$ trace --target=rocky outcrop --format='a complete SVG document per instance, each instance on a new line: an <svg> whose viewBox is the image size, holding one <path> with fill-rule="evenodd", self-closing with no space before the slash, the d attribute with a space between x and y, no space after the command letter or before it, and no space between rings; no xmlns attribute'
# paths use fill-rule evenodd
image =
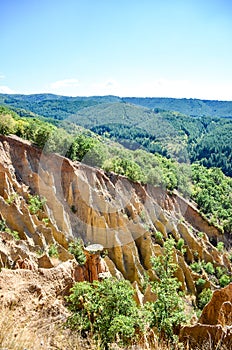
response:
<svg viewBox="0 0 232 350"><path fill-rule="evenodd" d="M205 306L199 319L197 324L192 326L184 327L181 331L180 340L188 344L192 348L202 346L212 349L230 349L232 346L232 283L227 286L219 290L214 291L212 298L209 303Z"/></svg>
<svg viewBox="0 0 232 350"><path fill-rule="evenodd" d="M86 244L101 244L108 252L108 256L105 260L109 271L116 276L121 276L142 285L146 273L151 279L155 278L151 263L151 257L162 253L162 246L165 238L172 235L177 242L180 238L184 238L185 252L178 252L176 260L179 267L177 273L182 283L182 289L191 293L196 293L195 282L200 276L192 274L189 264L195 261L202 260L215 263L219 266L226 266L229 271L231 267L229 260L212 245L210 240L217 242L222 237L220 232L202 217L192 203L185 200L178 193L170 194L166 191L149 185L144 186L139 183L133 183L124 177L93 168L77 162L73 162L57 154L48 154L15 137L0 136L0 207L1 215L0 219L5 221L8 229L17 231L22 242L27 245L34 254L33 261L39 262L35 254L39 252L46 255L40 259L40 266L51 266L46 256L51 245L56 245L58 252L58 261L66 261L71 258L67 250L69 242L76 237L81 237ZM28 202L29 194L37 194L47 199L44 209L36 214L31 214ZM1 266L8 264L3 246L1 254L3 262ZM204 238L198 238L198 231L203 231ZM91 264L99 264L96 260Z"/></svg>
<svg viewBox="0 0 232 350"><path fill-rule="evenodd" d="M204 324L215 325L220 324L223 326L232 326L232 315L231 311L232 305L232 283L229 284L229 285L224 288L214 291L211 301L207 304L203 310L203 311L199 320L199 323Z"/></svg>

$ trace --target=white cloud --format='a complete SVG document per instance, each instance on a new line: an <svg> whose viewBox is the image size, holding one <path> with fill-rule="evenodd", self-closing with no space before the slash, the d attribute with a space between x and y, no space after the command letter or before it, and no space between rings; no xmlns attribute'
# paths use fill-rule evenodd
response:
<svg viewBox="0 0 232 350"><path fill-rule="evenodd" d="M7 94L13 94L16 92L7 86L0 86L0 93Z"/></svg>
<svg viewBox="0 0 232 350"><path fill-rule="evenodd" d="M96 83L91 84L90 89L91 94L94 95L115 95L119 93L120 89L120 84L116 81L112 79L102 82ZM90 95L89 93L88 95Z"/></svg>
<svg viewBox="0 0 232 350"><path fill-rule="evenodd" d="M54 82L50 84L50 88L54 90L58 90L62 89L78 87L79 86L79 82L78 80L74 78L69 78L71 79L65 79Z"/></svg>
<svg viewBox="0 0 232 350"><path fill-rule="evenodd" d="M78 79L73 78L61 80L51 83L46 90L50 92L68 96L92 96L97 95L101 96L108 95L113 95L123 97L123 96L146 97L162 97L185 98L191 98L223 100L232 100L232 83L222 82L195 81L184 79L169 79L163 78L144 80L133 77L133 81L127 80L116 80L112 78L101 81L89 82L80 83Z"/></svg>

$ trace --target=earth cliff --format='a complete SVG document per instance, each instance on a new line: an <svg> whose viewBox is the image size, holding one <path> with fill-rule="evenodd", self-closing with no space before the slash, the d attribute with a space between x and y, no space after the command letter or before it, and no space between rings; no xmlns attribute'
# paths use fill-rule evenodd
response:
<svg viewBox="0 0 232 350"><path fill-rule="evenodd" d="M156 278L151 263L151 257L161 254L164 240L170 235L178 242L182 238L184 242L182 249L176 249L175 257L178 267L176 274L182 285L182 290L196 297L201 290L197 282L202 275L190 269L190 264L200 261L211 263L216 267L225 268L231 273L231 265L226 253L220 252L215 246L218 241L226 241L217 228L209 224L201 215L194 204L180 196L177 192L171 194L160 188L132 182L124 177L86 166L82 163L74 162L57 154L47 154L16 137L0 136L0 218L1 222L0 251L0 283L2 302L1 308L24 304L21 298L25 293L27 301L33 294L34 306L30 305L30 312L40 309L63 318L66 314L61 297L66 294L75 281L99 279L99 274L110 274L119 278L126 278L141 288L147 275L152 280ZM76 238L81 238L87 247L86 251L87 263L80 267L68 249L69 244ZM46 199L40 209L34 212L29 199L38 196ZM99 244L109 252L104 259L100 253L88 250L90 244ZM216 281L205 274L205 287L217 288ZM57 254L55 258L48 253L53 245L57 248ZM59 311L57 315L54 305L59 302ZM12 238L16 231L19 241ZM45 290L40 286L46 284ZM52 282L50 287L48 281Z"/></svg>

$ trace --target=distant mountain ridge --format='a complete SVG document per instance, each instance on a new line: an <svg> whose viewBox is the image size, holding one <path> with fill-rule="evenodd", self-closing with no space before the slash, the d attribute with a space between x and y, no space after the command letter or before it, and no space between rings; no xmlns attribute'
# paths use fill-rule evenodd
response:
<svg viewBox="0 0 232 350"><path fill-rule="evenodd" d="M180 99L176 98L165 98L153 97L149 98L131 97L125 97L121 98L117 96L108 95L108 96L73 97L50 94L46 93L47 94L34 94L30 95L16 94L0 94L0 104L4 104L12 107L25 109L47 117L53 117L57 119L64 119L84 108L104 103L126 102L132 104L152 109L160 109L168 111L174 111L196 117L209 116L217 117L232 118L232 101L205 100L197 99L190 99L184 98Z"/></svg>
<svg viewBox="0 0 232 350"><path fill-rule="evenodd" d="M131 103L152 109L157 108L162 108L160 109L175 111L192 116L197 116L199 117L204 116L208 116L227 117L232 118L232 101L205 100L197 99L190 99L182 98L184 99L170 98L136 98L133 97L129 98L124 98L125 101Z"/></svg>

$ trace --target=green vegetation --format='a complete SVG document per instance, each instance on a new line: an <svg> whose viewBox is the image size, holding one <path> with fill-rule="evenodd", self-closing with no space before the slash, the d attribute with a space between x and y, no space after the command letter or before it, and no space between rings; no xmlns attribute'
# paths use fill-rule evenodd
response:
<svg viewBox="0 0 232 350"><path fill-rule="evenodd" d="M219 282L219 283L221 287L225 287L227 285L231 282L231 278L227 275L224 274L220 277Z"/></svg>
<svg viewBox="0 0 232 350"><path fill-rule="evenodd" d="M84 253L84 247L83 243L80 239L76 239L75 241L70 243L69 246L68 251L72 254L73 254L75 258L79 265L84 265L86 261L86 257Z"/></svg>
<svg viewBox="0 0 232 350"><path fill-rule="evenodd" d="M213 264L210 262L209 262L205 264L204 268L207 273L212 275L215 274L215 270Z"/></svg>
<svg viewBox="0 0 232 350"><path fill-rule="evenodd" d="M232 179L225 176L221 170L217 168L208 169L198 163L190 165L176 162L172 159L168 159L156 153L152 154L140 149L132 151L112 142L108 138L100 137L87 130L79 129L70 123L66 125L68 131L37 118L33 117L22 118L13 111L5 107L0 107L0 127L3 133L14 133L33 142L47 152L58 152L68 156L73 160L81 161L89 165L100 167L106 171L110 171L127 176L131 180L162 187L172 191L176 188L184 195L193 199L198 205L201 211L212 224L217 226L220 230L229 233L232 228ZM169 112L159 120L159 141L168 132L169 140L166 144L171 153L175 150L179 152L174 143L180 141L179 136L183 137L181 143L186 146L186 138L184 133L177 135L180 127L184 127L193 143L196 137L202 139L201 135L203 126L200 129L195 118L189 123L188 117ZM137 107L130 106L118 101L114 106L121 105L119 110L125 117L125 122L129 120L136 121L141 115ZM215 120L205 118L202 122L207 127L216 128L218 121L228 127L229 120ZM109 113L113 110L111 104L99 103L98 107L100 117L103 106ZM151 111L143 110L143 122L148 123L150 128ZM160 118L163 112L156 112L156 118ZM91 117L91 112L87 107L87 111ZM172 119L173 126L169 126ZM153 143L148 140L148 145Z"/></svg>
<svg viewBox="0 0 232 350"><path fill-rule="evenodd" d="M203 287L205 285L206 281L205 279L201 278L199 278L196 282L196 286L201 287Z"/></svg>
<svg viewBox="0 0 232 350"><path fill-rule="evenodd" d="M156 327L161 335L166 338L173 338L173 333L174 329L180 326L182 322L186 321L186 317L184 311L184 306L182 298L182 295L179 290L181 283L174 276L177 266L174 262L173 254L175 243L174 239L170 238L165 241L163 255L152 258L153 268L159 280L152 282L153 289L157 296L157 301L153 303L149 303L148 307L152 314L152 318L151 325Z"/></svg>
<svg viewBox="0 0 232 350"><path fill-rule="evenodd" d="M58 258L59 256L58 249L56 244L51 244L49 247L48 251L48 255L51 257Z"/></svg>
<svg viewBox="0 0 232 350"><path fill-rule="evenodd" d="M15 240L19 240L20 239L19 232L15 230L12 230L6 225L6 221L3 219L1 219L0 222L0 232L6 232L10 234L14 237Z"/></svg>
<svg viewBox="0 0 232 350"><path fill-rule="evenodd" d="M19 194L15 193L11 195L5 200L7 204L11 205L12 204L13 204L18 197L18 195Z"/></svg>
<svg viewBox="0 0 232 350"><path fill-rule="evenodd" d="M176 246L176 248L184 254L186 252L186 248L185 250L184 245L185 243L183 238L180 238L177 243Z"/></svg>
<svg viewBox="0 0 232 350"><path fill-rule="evenodd" d="M199 261L201 260L198 261L191 264L190 265L191 269L196 273L200 276L199 277L196 282L196 286L201 290L204 286L206 282L205 277L208 275L207 279L217 286L219 286L223 287L227 285L231 282L230 272L226 269L228 268L217 266L216 269L212 262ZM202 299L204 295L206 291L202 294ZM198 298L200 298L200 295L198 295Z"/></svg>
<svg viewBox="0 0 232 350"><path fill-rule="evenodd" d="M190 265L191 269L195 272L197 273L201 273L202 271L202 264L199 262L195 262L191 264Z"/></svg>
<svg viewBox="0 0 232 350"><path fill-rule="evenodd" d="M157 295L158 299L154 302L147 303L143 306L138 306L134 299L134 295L135 291L129 281L123 280L117 280L113 278L104 279L102 282L96 281L92 283L86 282L78 282L71 290L71 295L67 297L68 307L72 313L67 323L69 327L78 331L83 336L90 335L95 341L101 349L109 349L114 342L120 346L128 346L139 342L153 328L158 329L160 338L175 342L174 331L186 320L183 303L179 289L180 284L174 276L177 267L173 261L174 239L168 239L164 245L164 255L153 259L153 267L159 279L158 281L151 282L152 288ZM148 277L145 284L149 284Z"/></svg>
<svg viewBox="0 0 232 350"><path fill-rule="evenodd" d="M28 198L28 202L29 206L28 207L30 211L31 214L36 214L41 210L42 210L45 203L46 203L46 199L44 198L42 198L38 195L29 195Z"/></svg>
<svg viewBox="0 0 232 350"><path fill-rule="evenodd" d="M68 319L68 325L78 331L83 335L87 333L92 336L101 349L108 349L110 344L116 342L120 345L129 345L136 338L135 334L143 331L142 316L133 298L134 290L130 283L124 280L120 281L111 278L106 279L101 282L95 281L92 283L84 282L76 283L71 290L71 294L67 299L69 308L72 312L72 316Z"/></svg>
<svg viewBox="0 0 232 350"><path fill-rule="evenodd" d="M222 242L218 242L217 247L217 248L219 252L223 252L224 248L224 243Z"/></svg>
<svg viewBox="0 0 232 350"><path fill-rule="evenodd" d="M193 183L191 196L194 201L196 201L200 209L210 221L210 222L218 227L223 231L227 232L231 232L232 228L232 179L225 176L221 170L217 168L206 169L205 167L198 164L194 164L191 166L192 182Z"/></svg>
<svg viewBox="0 0 232 350"><path fill-rule="evenodd" d="M207 289L205 288L198 296L198 307L201 309L203 309L206 304L211 300L213 292L209 289Z"/></svg>
<svg viewBox="0 0 232 350"><path fill-rule="evenodd" d="M89 165L102 168L106 171L122 175L133 181L137 181L145 184L159 187L170 192L177 190L197 204L203 216L223 232L230 234L232 229L232 179L224 174L224 172L231 176L231 120L198 116L193 118L176 112L169 112L157 107L152 111L133 106L113 97L111 102L96 97L95 101L91 100L75 100L79 110L61 129L54 120L38 117L35 113L39 113L47 116L57 102L54 96L47 96L47 101L41 96L41 104L37 103L33 113L21 109L16 113L16 108L27 108L35 103L34 98L20 106L23 99L13 97L14 111L0 106L0 132L7 135L14 134L30 141L46 152L58 152L67 156L74 161L81 161ZM150 283L158 298L156 302L147 303L145 307L138 307L133 300L134 291L129 282L110 279L92 283L78 283L72 290L68 302L72 315L67 323L70 327L78 330L83 336L91 335L102 349L108 349L114 341L121 346L132 345L150 329L157 329L161 338L174 340L175 331L185 319L180 284L174 276L177 268L173 260L174 239L165 240L160 231L152 233L156 240L163 248L164 254L153 259L153 267L158 279L154 282L149 282L149 277L145 276L144 288ZM209 280L217 286L223 287L232 281L226 268L216 266L212 263L200 261L197 251L194 255L195 262L190 265L193 271L197 273L196 284L198 295L198 307L202 309L210 299L213 292L205 288ZM80 265L84 265L86 260L81 239L69 243L69 252L73 254ZM44 207L45 199L36 195L29 195L28 201L30 213L37 214ZM71 101L67 98L66 102L58 101L59 108L66 106L57 119L66 119L73 107L73 114L77 111ZM10 233L18 240L18 233L7 228L1 219L0 229ZM48 249L49 256L58 257L57 245L53 244ZM184 241L181 237L176 243L176 247L184 254ZM71 122L79 123L90 128L102 136L97 135L90 131L76 126ZM17 201L17 195L12 195L5 201L10 205ZM223 255L225 251L223 242L219 242L216 247ZM141 223L146 224L146 212L140 212ZM195 164L185 164L189 157ZM77 208L72 205L71 210L76 214ZM205 233L199 232L198 237L203 238ZM58 108L50 116L55 118ZM44 223L49 224L46 217ZM224 170L215 167L219 166Z"/></svg>

